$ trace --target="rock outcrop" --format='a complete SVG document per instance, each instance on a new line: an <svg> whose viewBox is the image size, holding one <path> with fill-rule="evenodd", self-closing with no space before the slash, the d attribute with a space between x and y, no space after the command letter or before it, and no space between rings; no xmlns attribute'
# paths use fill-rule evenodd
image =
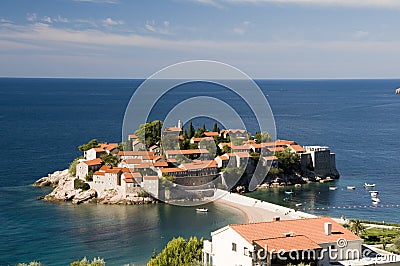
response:
<svg viewBox="0 0 400 266"><path fill-rule="evenodd" d="M99 194L93 189L83 191L82 189L74 189L74 183L75 177L69 176L68 169L61 171L57 171L36 181L33 185L39 187L49 186L55 188L52 192L43 197L38 197L39 200L43 199L47 201L70 202L74 204L80 204L86 202L104 204L122 204L127 205L151 203L157 202L158 201L150 197L143 197L139 195L142 193L128 197L124 197L120 190L112 190L104 191ZM139 187L138 192L144 192Z"/></svg>

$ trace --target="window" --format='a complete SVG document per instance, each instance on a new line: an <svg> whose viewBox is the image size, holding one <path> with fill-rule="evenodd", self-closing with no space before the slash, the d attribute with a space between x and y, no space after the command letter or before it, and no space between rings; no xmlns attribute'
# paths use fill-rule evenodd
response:
<svg viewBox="0 0 400 266"><path fill-rule="evenodd" d="M237 251L237 247L236 243L232 243L232 251L236 251L235 252Z"/></svg>

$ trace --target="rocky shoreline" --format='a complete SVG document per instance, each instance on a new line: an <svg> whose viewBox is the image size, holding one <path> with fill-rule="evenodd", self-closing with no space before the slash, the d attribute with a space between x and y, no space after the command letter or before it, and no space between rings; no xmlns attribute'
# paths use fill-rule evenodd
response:
<svg viewBox="0 0 400 266"><path fill-rule="evenodd" d="M156 199L149 197L144 197L138 196L126 198L117 190L113 190L105 191L98 195L98 193L93 189L83 190L74 188L74 183L75 177L71 177L67 169L61 171L57 171L34 182L33 186L38 187L53 187L54 189L52 192L45 196L37 198L40 200L45 200L51 202L71 202L74 204L88 203L107 204L127 205L142 204L157 203Z"/></svg>

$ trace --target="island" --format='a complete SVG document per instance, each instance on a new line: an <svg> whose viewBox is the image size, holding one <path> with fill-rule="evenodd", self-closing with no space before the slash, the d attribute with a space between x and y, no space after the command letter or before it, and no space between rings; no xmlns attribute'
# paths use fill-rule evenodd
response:
<svg viewBox="0 0 400 266"><path fill-rule="evenodd" d="M204 125L196 130L191 121L186 129L179 120L176 126L163 127L163 121L156 120L142 125L133 134L129 134L126 141L121 143L100 143L95 139L78 147L83 154L71 163L69 169L55 172L36 181L33 186L51 186L55 189L42 199L49 201L70 201L76 204L87 202L106 204L133 204L154 203L160 200L166 202L177 200L200 200L213 197L218 188L242 193L249 191L251 180L255 175L259 181L257 187L286 186L314 182L325 182L339 178L339 173L336 168L335 155L327 146L302 146L292 140L273 140L268 132L257 132L253 135L243 129L219 129L216 123L211 131ZM269 169L264 171L258 169Z"/></svg>

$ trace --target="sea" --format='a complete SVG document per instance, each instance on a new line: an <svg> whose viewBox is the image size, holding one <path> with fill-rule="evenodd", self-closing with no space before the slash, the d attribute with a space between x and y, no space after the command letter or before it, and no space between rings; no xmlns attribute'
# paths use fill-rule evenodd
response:
<svg viewBox="0 0 400 266"><path fill-rule="evenodd" d="M211 232L228 224L246 222L241 212L227 207L211 203L206 205L209 213L195 213L195 207L182 207L165 204L121 206L40 202L37 197L45 195L51 189L32 187L32 183L39 178L57 170L66 169L71 161L80 154L78 146L94 138L101 141L118 142L122 141L122 126L126 107L132 95L144 80L60 79L0 78L0 140L2 151L0 166L0 265L14 265L20 262L39 261L48 265L64 265L84 257L103 257L109 265L145 265L154 251L159 252L172 237L196 237L210 238ZM301 202L301 209L314 214L395 223L400 223L400 195L399 191L400 165L399 161L400 113L400 96L394 94L400 80L256 80L270 105L274 116L278 138L294 140L302 145L327 145L336 155L336 163L341 176L339 180L329 183L315 183L296 188L281 188L253 191L248 196L291 207ZM241 105L237 97L227 89L217 86L193 83L170 91L160 99L149 119L160 119L181 100L201 95L213 97L229 102L244 119L249 130L257 130L249 106ZM369 193L363 186L364 182L376 184L381 203L373 206ZM337 191L329 191L329 186L337 186ZM286 193L287 189L294 192L289 198ZM200 119L195 123L212 123ZM346 186L355 186L356 190L348 190Z"/></svg>

